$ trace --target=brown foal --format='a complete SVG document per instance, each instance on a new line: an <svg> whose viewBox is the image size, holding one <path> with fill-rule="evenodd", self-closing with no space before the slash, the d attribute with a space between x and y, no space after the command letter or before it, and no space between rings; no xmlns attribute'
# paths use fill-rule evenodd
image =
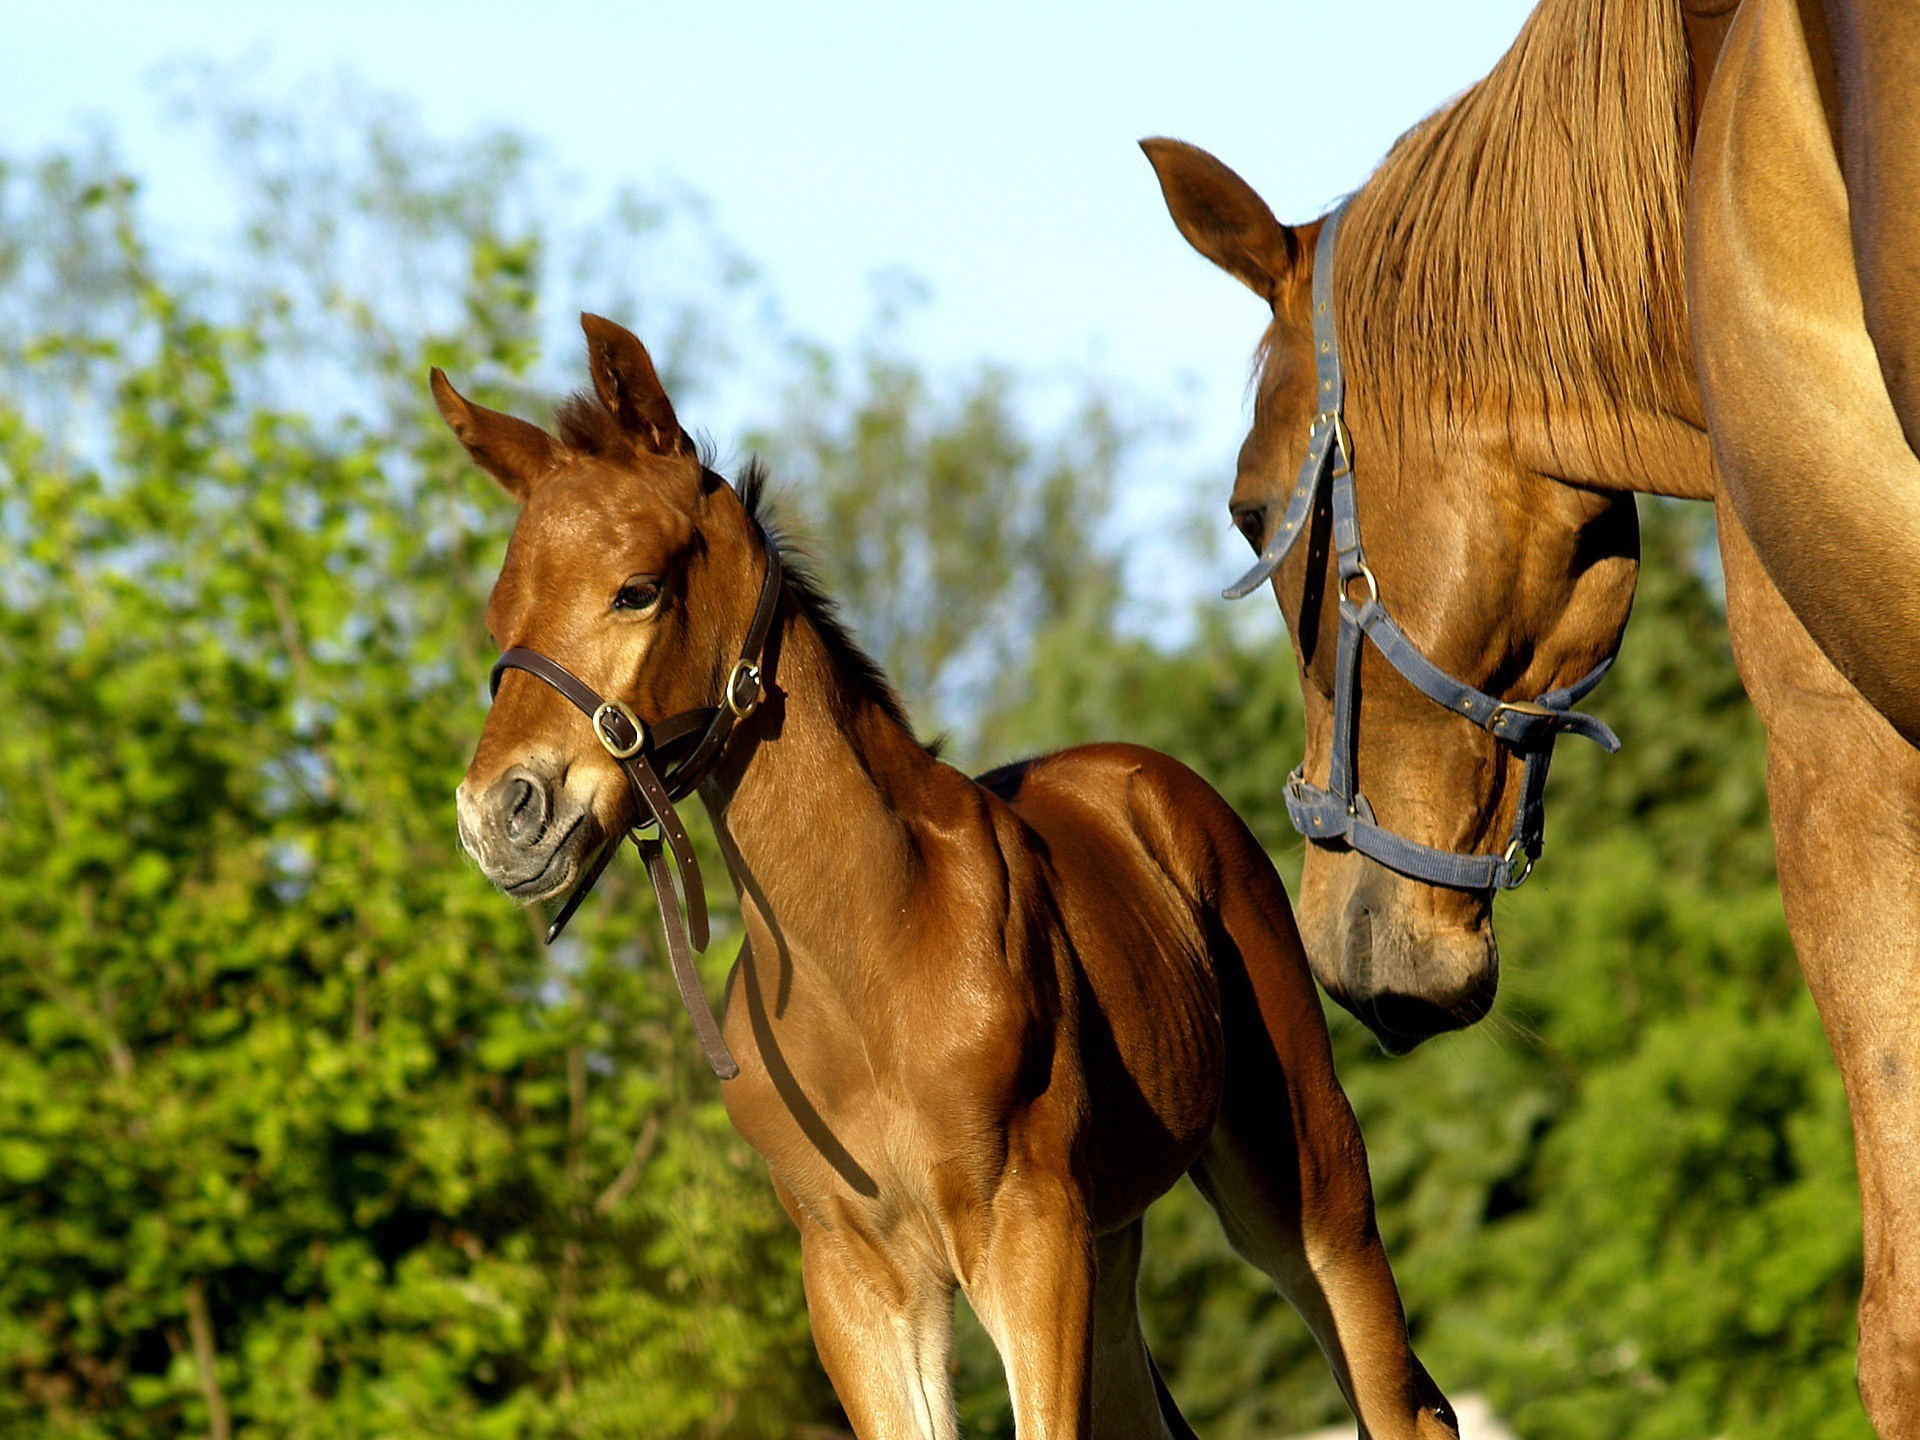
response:
<svg viewBox="0 0 1920 1440"><path fill-rule="evenodd" d="M1327 1032L1281 881L1246 826L1202 779L1164 755L1120 744L1077 748L969 779L916 742L894 697L805 574L789 566L763 660L763 698L699 788L738 890L746 934L729 983L723 1035L741 1070L722 1090L734 1126L768 1161L779 1197L798 1229L816 1347L858 1435L940 1440L957 1434L948 1376L954 1290L963 1290L1001 1352L1020 1436L1190 1436L1154 1368L1139 1328L1135 1294L1144 1209L1189 1172L1240 1253L1269 1274L1308 1322L1368 1437L1453 1437L1452 1413L1409 1347L1403 1310L1377 1231L1363 1143L1333 1069ZM767 568L757 474L737 494L697 459L639 341L616 325L586 317L596 393L561 408L558 434L466 402L435 372L439 408L472 457L523 505L487 615L497 641L539 651L645 720L720 703ZM525 902L561 895L636 819L626 777L583 716L530 674L507 672L458 797L463 842L491 880Z"/></svg>

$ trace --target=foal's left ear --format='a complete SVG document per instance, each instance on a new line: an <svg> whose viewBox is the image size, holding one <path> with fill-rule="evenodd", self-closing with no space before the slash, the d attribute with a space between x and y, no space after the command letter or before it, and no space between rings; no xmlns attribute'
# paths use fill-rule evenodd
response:
<svg viewBox="0 0 1920 1440"><path fill-rule="evenodd" d="M629 330L603 317L583 312L580 319L588 344L590 368L596 392L603 404L628 434L653 453L668 457L689 446L645 347Z"/></svg>

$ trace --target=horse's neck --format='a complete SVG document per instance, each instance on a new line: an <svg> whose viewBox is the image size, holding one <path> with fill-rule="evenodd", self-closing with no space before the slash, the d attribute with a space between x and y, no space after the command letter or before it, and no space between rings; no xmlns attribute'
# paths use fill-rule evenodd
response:
<svg viewBox="0 0 1920 1440"><path fill-rule="evenodd" d="M1572 406L1564 404L1528 405L1523 401L1508 408L1508 432L1517 462L1525 470L1590 490L1639 493L1712 501L1715 493L1711 447L1699 406L1698 388L1688 385L1662 404Z"/></svg>
<svg viewBox="0 0 1920 1440"><path fill-rule="evenodd" d="M1594 489L1711 496L1711 464L1688 333L1684 247L1694 62L1677 6L1592 0L1542 0L1513 45L1484 80L1401 140L1360 191L1340 234L1346 283L1340 297L1342 335L1355 381L1389 407L1420 418L1434 405L1440 437L1509 434L1520 469Z"/></svg>
<svg viewBox="0 0 1920 1440"><path fill-rule="evenodd" d="M832 971L830 978L853 990L863 988L858 971L863 955L897 931L914 882L908 814L904 808L938 762L839 669L803 615L789 606L780 634L772 682L779 700L757 717L740 757L702 791L728 860L744 911L771 931L781 951Z"/></svg>

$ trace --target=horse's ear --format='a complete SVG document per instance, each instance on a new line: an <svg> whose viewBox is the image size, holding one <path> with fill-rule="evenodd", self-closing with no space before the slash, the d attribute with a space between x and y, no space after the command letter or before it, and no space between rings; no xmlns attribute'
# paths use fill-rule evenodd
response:
<svg viewBox="0 0 1920 1440"><path fill-rule="evenodd" d="M1294 231L1278 222L1267 205L1243 179L1208 152L1174 139L1152 138L1139 142L1158 177L1166 202L1179 231L1195 249L1271 303L1276 303L1299 261L1302 248Z"/></svg>
<svg viewBox="0 0 1920 1440"><path fill-rule="evenodd" d="M521 419L469 402L454 389L442 370L435 366L430 373L431 393L444 420L477 465L495 478L508 493L524 503L536 483L559 464L563 454L559 442L539 427Z"/></svg>
<svg viewBox="0 0 1920 1440"><path fill-rule="evenodd" d="M582 312L581 323L587 339L592 380L600 400L625 432L654 454L671 455L686 447L686 439L647 352L636 336L623 327L600 316Z"/></svg>

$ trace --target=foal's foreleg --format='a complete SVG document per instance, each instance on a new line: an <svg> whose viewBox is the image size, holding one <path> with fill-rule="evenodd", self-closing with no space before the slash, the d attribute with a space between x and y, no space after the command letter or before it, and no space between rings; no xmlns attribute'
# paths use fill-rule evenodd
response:
<svg viewBox="0 0 1920 1440"><path fill-rule="evenodd" d="M874 1255L862 1240L836 1235L802 1224L803 1274L811 1328L821 1361L859 1440L957 1440L958 1432L950 1385L953 1304L951 1287L934 1276L908 1273Z"/></svg>
<svg viewBox="0 0 1920 1440"><path fill-rule="evenodd" d="M1005 1369L1018 1440L1090 1440L1091 1426L1092 1303L1095 1279L1094 1241L1079 1186L1040 1167L1023 1166L1010 1172L994 1196L987 1243L964 1287L969 1301L996 1346Z"/></svg>
<svg viewBox="0 0 1920 1440"><path fill-rule="evenodd" d="M1158 1380L1140 1328L1136 1290L1145 1222L1140 1220L1096 1240L1096 1280L1093 1323L1093 1434L1096 1440L1197 1440Z"/></svg>

